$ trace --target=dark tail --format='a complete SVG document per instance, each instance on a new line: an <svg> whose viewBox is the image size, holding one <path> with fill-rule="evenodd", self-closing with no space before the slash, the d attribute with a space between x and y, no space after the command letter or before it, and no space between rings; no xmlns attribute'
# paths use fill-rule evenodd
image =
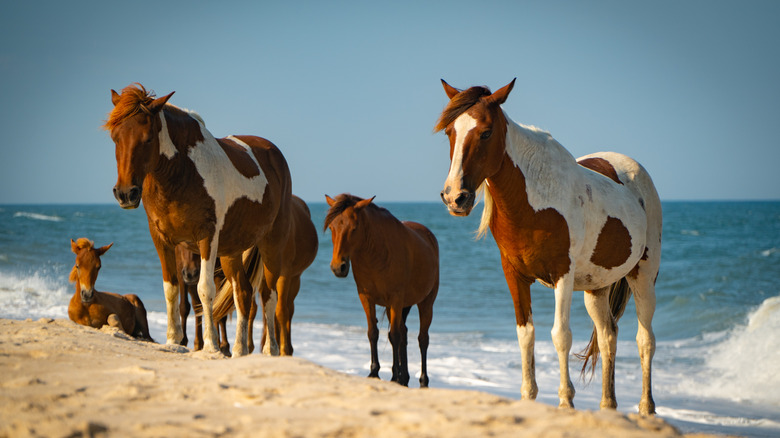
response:
<svg viewBox="0 0 780 438"><path fill-rule="evenodd" d="M213 303L213 315L214 321L218 321L233 312L234 308L234 302L232 285L226 279L222 270L215 270L215 282L217 289L216 297ZM244 252L243 257L244 270L246 272L253 289L253 293L257 291L259 287L259 282L263 280L263 266L258 248L257 247L253 247L249 250Z"/></svg>
<svg viewBox="0 0 780 438"><path fill-rule="evenodd" d="M625 277L610 286L609 293L609 302L614 325L617 327L617 322L623 314L627 303L631 296L631 292L628 282ZM595 370L599 355L598 336L595 326L589 343L582 352L575 356L584 361L581 373L583 380L589 364L591 369L591 379L595 373Z"/></svg>

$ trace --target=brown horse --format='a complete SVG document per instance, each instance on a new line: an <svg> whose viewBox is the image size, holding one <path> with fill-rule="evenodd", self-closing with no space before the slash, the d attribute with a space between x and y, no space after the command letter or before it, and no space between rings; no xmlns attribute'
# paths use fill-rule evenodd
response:
<svg viewBox="0 0 780 438"><path fill-rule="evenodd" d="M439 280L439 251L437 239L429 229L418 223L398 220L387 210L372 203L373 199L364 199L348 194L342 194L333 199L326 195L326 199L330 207L325 220L325 229L330 228L333 247L331 269L338 278L347 277L351 262L358 293L366 314L371 352L371 367L369 377L379 377L379 365L377 349L378 332L375 306L380 305L388 309L390 322L389 339L393 348L392 380L408 387L409 376L407 360L407 336L406 319L412 305L417 305L420 319L420 330L418 340L421 353L421 366L420 387L428 387L427 364L428 332L432 318L433 305L438 292Z"/></svg>
<svg viewBox="0 0 780 438"><path fill-rule="evenodd" d="M450 100L441 115L435 130L444 130L449 138L451 165L441 196L453 216L466 216L472 211L477 189L482 188L486 201L478 234L491 231L500 251L503 269L515 306L517 336L521 350L523 378L521 392L523 399L534 399L537 394L534 367L534 328L532 319L530 285L536 280L555 290L555 317L552 334L559 361L561 379L558 393L561 407L573 407L574 390L569 376L568 361L572 340L569 318L573 290L584 290L586 308L595 326L588 355L602 351L602 408L615 408L614 370L617 339L617 319L633 291L638 319L637 342L643 374L643 389L639 407L640 414L655 412L651 391L651 363L655 348L652 321L655 305L655 283L660 265L662 217L660 200L649 174L639 163L622 154L607 152L592 154L577 160L547 132L513 122L501 108L514 85L514 81L493 93L483 86L460 91L441 81Z"/></svg>
<svg viewBox="0 0 780 438"><path fill-rule="evenodd" d="M95 249L93 242L85 238L80 238L76 241L71 240L71 251L76 254L76 260L69 277L70 281L75 283L75 292L69 304L68 313L70 319L79 324L99 328L105 325L110 325L118 328L130 335L140 339L153 342L149 332L145 307L139 298L134 294L120 295L115 293L98 291L93 288L102 264L100 258L114 243Z"/></svg>
<svg viewBox="0 0 780 438"><path fill-rule="evenodd" d="M180 243L176 248L177 279L183 289L180 293L180 311L183 337L180 345L187 346L188 342L186 322L190 311L190 299L192 303L192 308L195 313L195 338L193 342L193 350L197 351L203 349L202 324L202 305L197 291L197 287L200 271L200 256L189 249L184 243ZM227 318L217 319L217 329L220 339L220 351L227 356L230 356L230 346L227 337L226 326Z"/></svg>
<svg viewBox="0 0 780 438"><path fill-rule="evenodd" d="M264 307L263 311L264 327L261 344L264 353L274 355L279 353L284 356L290 356L294 353L291 338L291 322L294 312L294 300L299 292L301 275L315 259L318 247L318 239L316 229L311 219L310 210L303 200L293 195L291 212L292 216L290 229L284 245L281 273L276 285L277 296L275 298L265 282L260 283L260 293ZM233 310L232 299L232 287L226 281L214 301L214 319L225 318ZM254 347L252 335L253 322L257 312L257 305L253 298L250 314L249 338L250 352ZM273 326L275 335L269 337L269 331Z"/></svg>
<svg viewBox="0 0 780 438"><path fill-rule="evenodd" d="M253 136L233 136L217 139L207 130L203 121L197 114L166 104L173 93L157 98L138 83L123 89L121 95L112 90L113 109L104 125L115 144L118 178L113 192L121 208L136 209L142 201L147 215L150 233L160 259L168 318L167 344L179 344L182 338L181 317L175 313L179 298L179 286L176 274L175 246L183 241L202 257L198 291L203 307L204 351L216 352L218 341L212 317L212 304L216 291L214 275L216 261L219 256L225 276L235 287L234 297L238 315L233 357L247 354L248 319L253 290L242 262L242 252L256 246L263 260L265 282L275 287L282 262L283 239L289 228L291 177L286 161L277 147L266 139Z"/></svg>

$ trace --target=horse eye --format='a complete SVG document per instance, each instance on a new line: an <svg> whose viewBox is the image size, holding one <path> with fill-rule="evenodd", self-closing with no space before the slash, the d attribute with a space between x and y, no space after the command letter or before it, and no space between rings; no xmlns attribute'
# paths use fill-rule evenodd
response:
<svg viewBox="0 0 780 438"><path fill-rule="evenodd" d="M489 130L484 132L480 135L480 138L483 140L489 139L488 138L491 136L492 132L493 131Z"/></svg>

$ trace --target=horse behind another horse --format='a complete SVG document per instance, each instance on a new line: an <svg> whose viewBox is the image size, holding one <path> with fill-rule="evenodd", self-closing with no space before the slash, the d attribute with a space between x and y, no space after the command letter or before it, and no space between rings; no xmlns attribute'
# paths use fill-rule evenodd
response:
<svg viewBox="0 0 780 438"><path fill-rule="evenodd" d="M420 320L420 328L418 340L421 353L421 387L428 387L427 365L428 331L432 318L432 307L438 292L439 280L439 250L436 238L429 229L418 223L398 220L388 211L372 203L373 198L363 199L347 194L342 194L333 199L326 195L326 199L330 207L325 220L325 229L330 228L333 245L333 256L330 268L337 277L347 277L351 263L360 299L366 313L371 351L371 369L369 377L378 377L379 366L377 348L378 333L375 306L380 305L388 309L390 324L389 338L393 348L392 380L407 387L409 379L407 356L407 336L406 319L412 306L417 304Z"/></svg>
<svg viewBox="0 0 780 438"><path fill-rule="evenodd" d="M101 265L100 258L114 243L95 249L93 242L85 238L80 238L76 241L71 240L71 249L76 255L76 261L69 278L71 282L75 282L75 292L69 304L68 313L70 319L79 324L99 328L105 325L109 325L119 328L127 334L146 341L153 341L149 333L146 311L142 302L135 294L120 295L115 293L98 291L93 288Z"/></svg>

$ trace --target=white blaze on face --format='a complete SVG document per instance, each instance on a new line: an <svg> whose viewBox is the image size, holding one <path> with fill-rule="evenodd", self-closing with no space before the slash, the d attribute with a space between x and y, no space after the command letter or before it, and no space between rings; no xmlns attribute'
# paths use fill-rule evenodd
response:
<svg viewBox="0 0 780 438"><path fill-rule="evenodd" d="M476 127L477 123L476 119L465 113L457 118L453 125L455 136L455 142L453 150L451 166L445 183L445 187L451 187L451 193L456 193L461 190L463 175L463 149L466 137L470 131Z"/></svg>

